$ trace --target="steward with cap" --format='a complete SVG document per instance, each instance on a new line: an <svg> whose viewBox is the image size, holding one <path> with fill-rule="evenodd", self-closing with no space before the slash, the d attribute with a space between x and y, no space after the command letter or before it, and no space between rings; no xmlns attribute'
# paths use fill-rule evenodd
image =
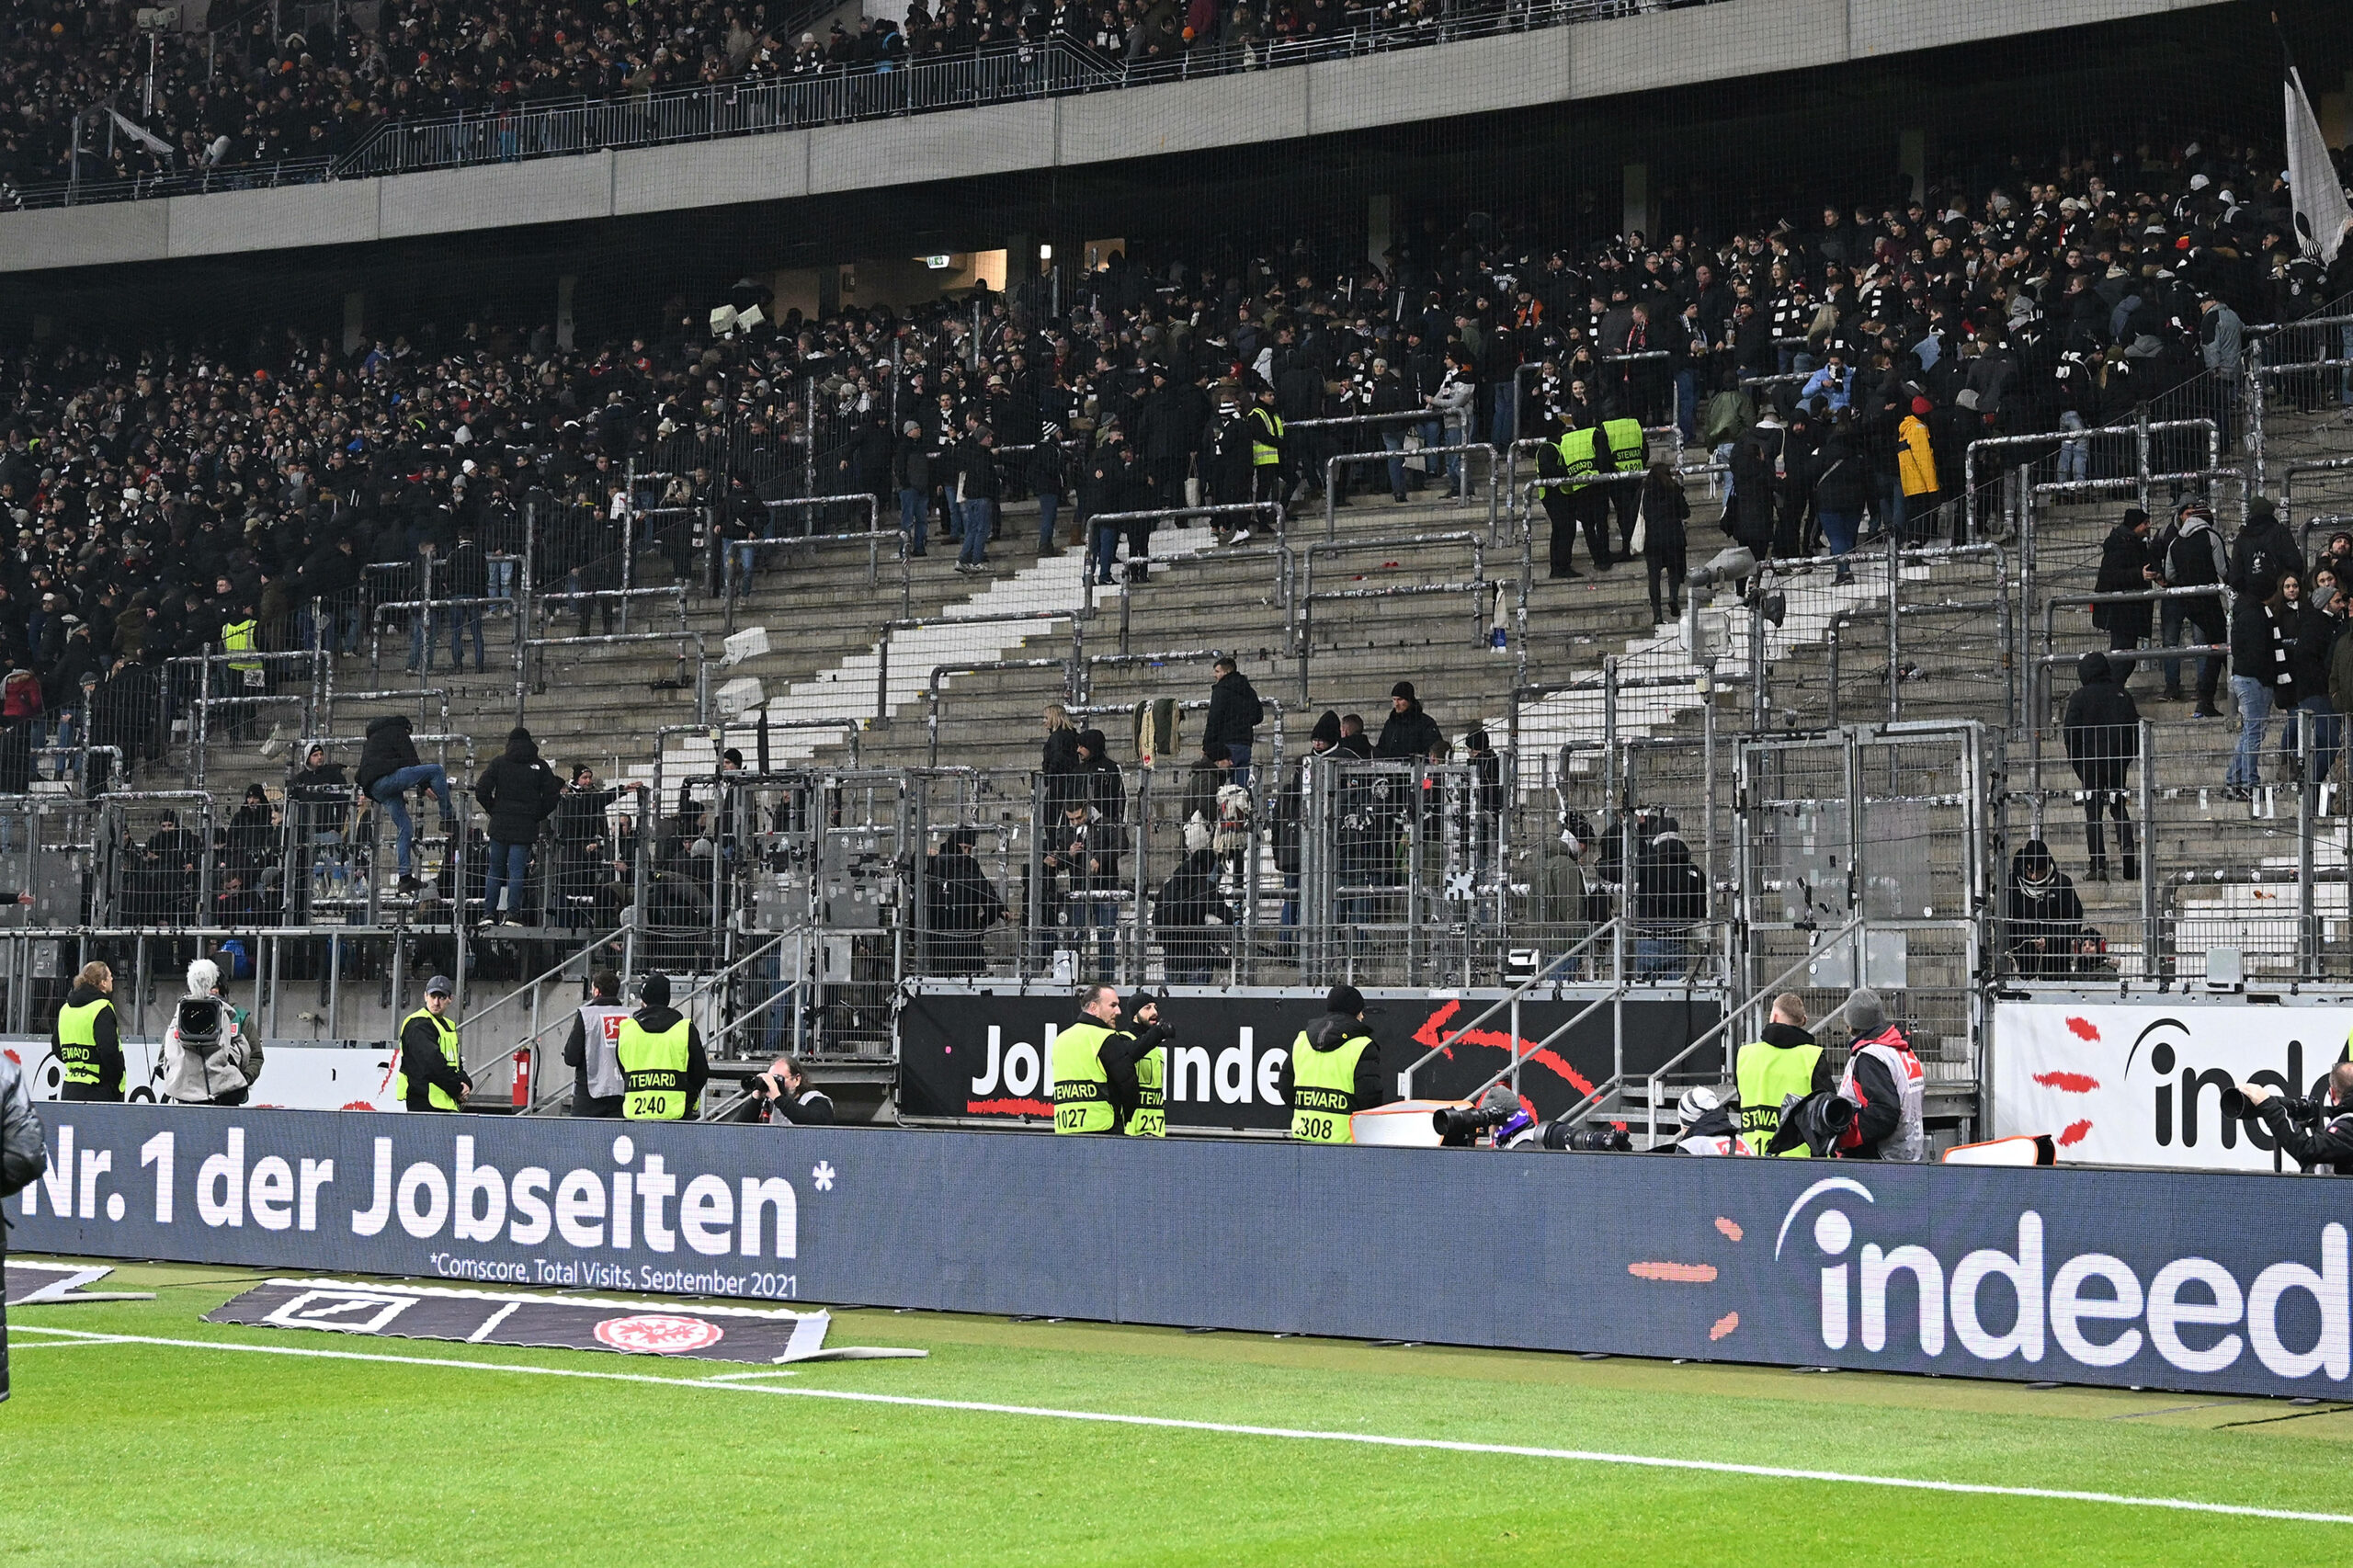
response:
<svg viewBox="0 0 2353 1568"><path fill-rule="evenodd" d="M1325 1014L1301 1031L1279 1074L1279 1092L1291 1108L1290 1137L1295 1141L1326 1144L1353 1143L1352 1115L1387 1102L1378 1045L1363 1022L1365 1001L1357 987L1341 983L1328 993Z"/></svg>
<svg viewBox="0 0 2353 1568"><path fill-rule="evenodd" d="M1853 1035L1849 1059L1838 1092L1856 1106L1855 1117L1835 1151L1842 1158L1921 1163L1926 1157L1924 1118L1925 1071L1901 1029L1888 1018L1884 1005L1876 992L1865 987L1852 992L1841 1010Z"/></svg>
<svg viewBox="0 0 2353 1568"><path fill-rule="evenodd" d="M119 1040L119 1018L110 996L115 983L109 966L95 960L83 968L54 1019L51 1044L63 1074L59 1098L67 1101L123 1101L125 1062Z"/></svg>
<svg viewBox="0 0 2353 1568"><path fill-rule="evenodd" d="M392 1092L409 1111L457 1112L472 1091L472 1080L463 1070L460 1033L456 1021L448 1017L453 990L449 978L437 973L426 982L425 1006L404 1019L399 1035L399 1062Z"/></svg>
<svg viewBox="0 0 2353 1568"><path fill-rule="evenodd" d="M1051 1052L1056 1134L1105 1134L1129 1131L1140 1136L1159 1135L1158 1070L1153 1069L1154 1101L1145 1108L1138 1070L1139 1061L1163 1047L1168 1032L1155 1025L1139 1034L1119 1028L1120 1008L1117 991L1108 985L1089 984L1078 991L1079 1017L1057 1030ZM1149 1122L1143 1119L1148 1108L1154 1114Z"/></svg>
<svg viewBox="0 0 2353 1568"><path fill-rule="evenodd" d="M631 1120L691 1120L709 1074L709 1062L697 1026L671 1006L668 977L658 972L647 975L640 986L641 1008L619 1026L616 1052L623 1086L623 1118Z"/></svg>

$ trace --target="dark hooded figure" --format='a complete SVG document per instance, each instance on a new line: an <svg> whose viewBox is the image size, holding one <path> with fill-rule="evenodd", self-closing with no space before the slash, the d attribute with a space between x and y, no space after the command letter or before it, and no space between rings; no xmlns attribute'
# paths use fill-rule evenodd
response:
<svg viewBox="0 0 2353 1568"><path fill-rule="evenodd" d="M2058 869L2042 839L2031 839L2014 856L2006 897L2006 947L2021 979L2055 979L2074 974L2084 932L2084 909L2072 881Z"/></svg>
<svg viewBox="0 0 2353 1568"><path fill-rule="evenodd" d="M2138 752L2141 718L2135 701L2118 678L2110 660L2103 653L2086 653L2078 662L2079 689L2071 696L2063 715L2062 729L2070 761L2084 788L2090 881L2109 881L2109 863L2103 833L2103 814L2113 814L2125 881L2137 881L2139 870L2132 826L2127 805L2130 769Z"/></svg>
<svg viewBox="0 0 2353 1568"><path fill-rule="evenodd" d="M491 763L475 785L474 797L488 813L483 922L503 924L508 914L518 911L523 901L530 850L543 821L554 812L562 799L562 783L541 756L528 729L518 726L511 731L504 753ZM499 907L501 889L509 890L506 908Z"/></svg>

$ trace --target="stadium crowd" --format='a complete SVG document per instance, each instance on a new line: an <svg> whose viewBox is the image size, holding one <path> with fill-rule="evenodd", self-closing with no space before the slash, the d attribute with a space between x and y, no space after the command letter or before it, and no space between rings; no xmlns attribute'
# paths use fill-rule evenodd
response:
<svg viewBox="0 0 2353 1568"><path fill-rule="evenodd" d="M1441 34L1499 22L1524 27L1632 9L1631 0L1386 1L1364 6L1336 0L911 0L903 20L882 16L813 29L835 6L806 0L633 0L622 6L583 0L509 0L472 6L431 0L347 0L243 7L214 0L215 31L148 35L134 28L133 6L21 0L0 17L0 84L18 111L0 131L0 187L64 181L73 174L75 116L100 108L82 143L83 180L121 180L343 156L385 124L506 113L565 103L623 101L681 87L807 80L996 53L1026 61L1050 41L1077 47L1127 69L1233 69L1312 59L1378 40L1382 48L1437 40Z"/></svg>
<svg viewBox="0 0 2353 1568"><path fill-rule="evenodd" d="M2063 156L1975 194L1944 187L1915 202L1836 201L1711 242L1627 233L1573 249L1517 219L1425 222L1401 235L1382 266L1335 264L1317 247L1124 256L1059 288L1040 278L975 301L782 319L715 338L705 311L675 298L643 335L567 347L550 325L416 324L349 351L290 328L238 339L30 344L0 358L0 638L6 720L41 728L69 710L131 761L152 743L163 660L204 647L357 646L380 605L505 594L529 519L538 519L539 581L603 582L630 507L684 519L703 509L732 541L779 527L763 503L798 491L872 493L924 538L935 517L978 568L1002 498L1023 492L1070 503L1079 540L1088 514L1182 505L1189 482L1212 499L1248 499L1269 439L1260 403L1288 422L1398 414L1384 477L1399 497L1418 480L1412 432L1494 443L1630 416L1728 456L1733 482L1725 531L1785 555L1897 502L1953 494L1969 440L2098 424L2203 373L2234 369L2249 322L2295 319L2353 287L2353 246L2329 276L2300 255L2274 157L2226 140ZM1369 436L1314 427L1279 440L1289 495L1320 486L1324 457ZM673 475L620 501L631 454ZM653 532L687 566L691 523ZM775 303L747 278L733 304ZM1052 547L1057 507L1042 507L1040 536Z"/></svg>

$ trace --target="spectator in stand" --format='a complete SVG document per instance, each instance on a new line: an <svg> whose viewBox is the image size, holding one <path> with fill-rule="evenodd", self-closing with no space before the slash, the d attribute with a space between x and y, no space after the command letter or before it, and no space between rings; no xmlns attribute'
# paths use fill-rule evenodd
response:
<svg viewBox="0 0 2353 1568"><path fill-rule="evenodd" d="M2290 656L2297 709L2304 718L2290 715L2290 739L2301 751L2308 729L2311 746L2310 765L2300 767L2300 777L2316 803L2341 746L2343 720L2331 694L2331 675L2337 646L2344 639L2347 602L2336 570L2325 562L2315 569L2313 590L2304 597Z"/></svg>
<svg viewBox="0 0 2353 1568"><path fill-rule="evenodd" d="M563 784L540 755L529 730L518 725L510 731L504 753L488 766L475 785L474 797L488 813L484 893L481 924L486 927L506 924L510 915L519 913L526 890L531 847L538 838L540 824L556 812L563 796Z"/></svg>
<svg viewBox="0 0 2353 1568"><path fill-rule="evenodd" d="M2194 630L2203 646L2226 647L2233 641L2222 591L2228 568L2228 556L2211 512L2201 501L2184 502L2169 539L2162 542L2163 586L2212 588L2213 594L2195 594L2161 600L2162 643L2168 648L2183 646L2184 632ZM2220 718L2215 703L2223 662L2218 654L2201 655L2195 718ZM2165 697L2170 700L2182 700L2180 659L2164 660Z"/></svg>
<svg viewBox="0 0 2353 1568"><path fill-rule="evenodd" d="M2241 734L2225 776L2230 798L2246 801L2260 784L2260 764L2267 725L2276 708L2292 706L2293 677L2289 660L2290 631L2287 598L2279 578L2256 577L2233 608L2230 635L2232 670L2231 687L2241 717Z"/></svg>
<svg viewBox="0 0 2353 1568"><path fill-rule="evenodd" d="M426 764L419 758L411 737L412 723L404 714L393 714L372 720L367 728L358 779L362 791L387 810L395 826L400 893L411 896L419 891L418 881L411 875L414 829L404 799L409 790L421 788L431 791L440 809L440 830L445 835L453 830L455 821L446 771L440 764Z"/></svg>
<svg viewBox="0 0 2353 1568"><path fill-rule="evenodd" d="M2161 574L2149 543L2149 515L2138 506L2126 509L2118 524L2104 540L2094 592L2100 595L2149 592ZM2093 625L2107 632L2109 651L2136 651L2150 635L2154 620L2154 601L2097 604L2091 607ZM2128 665L2119 684L2127 682L2138 665Z"/></svg>
<svg viewBox="0 0 2353 1568"><path fill-rule="evenodd" d="M2005 948L2018 974L2024 979L2056 979L2075 974L2085 938L2085 911L2072 881L2056 865L2046 844L2039 838L2029 839L2014 856L2005 900Z"/></svg>
<svg viewBox="0 0 2353 1568"><path fill-rule="evenodd" d="M1222 654L1213 664L1213 681L1201 737L1205 745L1221 745L1231 765L1231 782L1248 787L1256 726L1264 721L1264 707L1248 679L1240 674L1233 657Z"/></svg>
<svg viewBox="0 0 2353 1568"><path fill-rule="evenodd" d="M2062 730L2070 762L2084 790L2089 881L2105 882L2110 880L2103 827L2103 815L2113 815L2125 881L2139 880L2132 825L2127 804L2130 771L2140 750L2140 715L2136 705L2103 653L2085 653L2078 664L2079 689L2070 697L2062 719Z"/></svg>
<svg viewBox="0 0 2353 1568"><path fill-rule="evenodd" d="M1665 814L1650 824L1650 835L1638 850L1634 872L1633 906L1637 978L1648 981L1671 981L1685 974L1692 929L1709 918L1709 889L1680 833L1678 821Z"/></svg>
<svg viewBox="0 0 2353 1568"><path fill-rule="evenodd" d="M1011 915L974 853L978 836L969 827L951 830L932 850L925 866L925 923L929 971L943 976L977 975L985 966L983 945L986 930Z"/></svg>
<svg viewBox="0 0 2353 1568"><path fill-rule="evenodd" d="M1433 749L1445 744L1438 722L1424 711L1412 682L1400 681L1392 688L1392 711L1370 755L1380 758L1394 760L1426 760ZM1343 750L1347 746L1344 722Z"/></svg>
<svg viewBox="0 0 2353 1568"><path fill-rule="evenodd" d="M1681 600L1686 575L1688 527L1690 508L1683 485L1669 464L1654 464L1643 487L1643 556L1646 567L1653 626L1681 614ZM1666 589L1663 608L1661 588L1664 577Z"/></svg>

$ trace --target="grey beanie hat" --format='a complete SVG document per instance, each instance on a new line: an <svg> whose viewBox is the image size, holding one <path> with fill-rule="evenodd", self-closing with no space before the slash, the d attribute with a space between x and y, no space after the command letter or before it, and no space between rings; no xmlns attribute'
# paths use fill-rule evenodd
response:
<svg viewBox="0 0 2353 1568"><path fill-rule="evenodd" d="M1844 1006L1844 1017L1858 1040L1877 1035L1887 1028L1888 1018L1884 1004L1876 991L1866 987L1852 991Z"/></svg>

